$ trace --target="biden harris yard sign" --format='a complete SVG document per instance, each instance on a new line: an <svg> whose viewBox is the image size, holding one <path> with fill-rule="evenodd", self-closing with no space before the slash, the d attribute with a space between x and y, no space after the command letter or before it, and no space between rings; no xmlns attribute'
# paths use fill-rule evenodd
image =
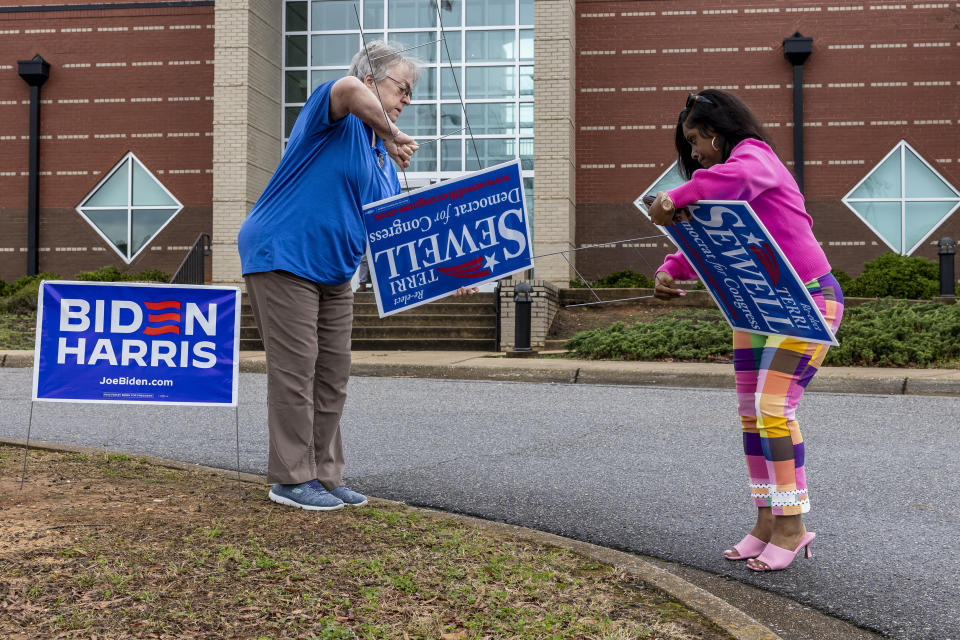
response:
<svg viewBox="0 0 960 640"><path fill-rule="evenodd" d="M34 371L33 400L49 401L236 406L238 390L239 319L239 289L231 287L43 281L39 291Z"/></svg>
<svg viewBox="0 0 960 640"><path fill-rule="evenodd" d="M367 253L380 316L384 317L448 295L461 287L474 286L499 279L533 267L532 248L518 160L364 206L363 212L368 244Z"/></svg>
<svg viewBox="0 0 960 640"><path fill-rule="evenodd" d="M731 326L736 329L759 334L788 336L807 341L833 345L838 343L806 287L748 203L731 201L700 201L686 207L692 216L690 220L662 228L683 253L693 267ZM640 198L634 204L646 213Z"/></svg>

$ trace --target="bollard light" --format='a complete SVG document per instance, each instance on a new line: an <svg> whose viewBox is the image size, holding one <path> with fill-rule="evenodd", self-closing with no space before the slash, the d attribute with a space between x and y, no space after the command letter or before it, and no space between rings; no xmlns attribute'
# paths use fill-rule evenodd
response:
<svg viewBox="0 0 960 640"><path fill-rule="evenodd" d="M950 237L944 237L939 240L938 245L938 251L940 262L939 266L940 284L940 296L945 297L955 297L955 276L954 259L956 243Z"/></svg>
<svg viewBox="0 0 960 640"><path fill-rule="evenodd" d="M515 351L531 351L531 315L532 299L531 294L533 290L532 286L527 282L522 282L516 285L514 298L515 306Z"/></svg>

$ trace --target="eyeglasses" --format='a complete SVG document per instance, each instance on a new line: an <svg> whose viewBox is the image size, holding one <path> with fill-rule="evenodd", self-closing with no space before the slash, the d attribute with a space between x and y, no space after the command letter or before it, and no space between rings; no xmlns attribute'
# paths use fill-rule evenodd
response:
<svg viewBox="0 0 960 640"><path fill-rule="evenodd" d="M688 110L692 109L698 102L712 105L715 103L705 96L690 92L688 95L685 105L685 109Z"/></svg>
<svg viewBox="0 0 960 640"><path fill-rule="evenodd" d="M412 88L406 82L402 82L392 77L393 76L386 75L386 77L395 83L401 91L408 99L412 99Z"/></svg>

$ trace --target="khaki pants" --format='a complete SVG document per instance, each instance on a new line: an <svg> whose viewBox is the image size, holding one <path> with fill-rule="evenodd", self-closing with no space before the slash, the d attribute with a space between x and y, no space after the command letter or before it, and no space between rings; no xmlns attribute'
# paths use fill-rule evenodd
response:
<svg viewBox="0 0 960 640"><path fill-rule="evenodd" d="M340 419L345 400L350 368L350 355L354 297L350 281L334 286L322 285L283 271L248 274L245 279L254 314L266 350L269 441L268 481L293 485L317 478L328 490L343 485L344 458L340 430Z"/></svg>

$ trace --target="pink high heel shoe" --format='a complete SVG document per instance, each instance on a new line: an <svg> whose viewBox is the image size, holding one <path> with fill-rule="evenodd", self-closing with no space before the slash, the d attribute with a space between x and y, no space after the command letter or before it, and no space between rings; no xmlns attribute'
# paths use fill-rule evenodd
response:
<svg viewBox="0 0 960 640"><path fill-rule="evenodd" d="M789 566L801 549L805 549L805 554L807 558L811 558L812 554L810 550L810 545L816 536L814 532L807 532L802 538L800 542L792 552L772 544L768 544L763 551L756 559L759 562L763 562L769 568L756 567L752 565L748 564L749 568L755 571L765 571L782 570Z"/></svg>
<svg viewBox="0 0 960 640"><path fill-rule="evenodd" d="M740 560L744 560L758 557L762 552L768 543L750 534L748 534L730 550L737 552L740 555L734 556L730 556L724 553L724 557L728 560L735 561Z"/></svg>

